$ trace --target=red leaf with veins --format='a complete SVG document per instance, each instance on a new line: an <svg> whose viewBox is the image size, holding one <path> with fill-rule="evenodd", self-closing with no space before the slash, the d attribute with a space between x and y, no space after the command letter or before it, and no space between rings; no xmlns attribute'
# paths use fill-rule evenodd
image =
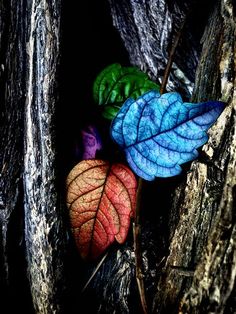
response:
<svg viewBox="0 0 236 314"><path fill-rule="evenodd" d="M137 183L134 175L129 168L121 164L111 164L105 161L96 160L85 160L76 165L69 174L67 180L67 204L70 211L70 217L71 225L77 246L83 258L95 259L115 240L121 244L125 241L128 231L130 223L130 218L133 216L135 208Z"/></svg>

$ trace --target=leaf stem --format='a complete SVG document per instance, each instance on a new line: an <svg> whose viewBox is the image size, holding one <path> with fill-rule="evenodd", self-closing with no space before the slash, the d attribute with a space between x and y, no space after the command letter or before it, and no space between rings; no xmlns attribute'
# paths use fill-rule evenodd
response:
<svg viewBox="0 0 236 314"><path fill-rule="evenodd" d="M90 283L99 270L106 258L108 254L108 251L101 259L93 272L87 281L82 290L81 293L85 293L84 292L87 288Z"/></svg>
<svg viewBox="0 0 236 314"><path fill-rule="evenodd" d="M141 303L142 307L143 313L146 314L148 313L147 306L145 290L144 281L144 276L142 270L142 260L141 239L141 234L140 215L141 201L142 197L142 193L143 179L139 178L137 194L136 208L135 219L133 226L134 247L135 257L136 279L137 284Z"/></svg>
<svg viewBox="0 0 236 314"><path fill-rule="evenodd" d="M160 89L160 93L161 95L165 92L166 88L172 65L174 60L174 56L179 43L180 39L182 35L183 29L185 25L186 21L186 17L185 17L175 38L173 45L172 45L168 60L165 70L162 82Z"/></svg>
<svg viewBox="0 0 236 314"><path fill-rule="evenodd" d="M144 314L148 314L148 309L146 299L145 289L144 282L144 277L142 269L142 261L141 238L141 231L140 216L140 212L142 197L142 193L143 179L139 178L137 194L136 205L136 209L135 220L133 226L134 247L135 257L136 279L137 284L142 308ZM160 89L160 94L164 94L166 87L170 73L176 51L186 23L187 15L186 15L175 38L173 45L172 45L167 64Z"/></svg>

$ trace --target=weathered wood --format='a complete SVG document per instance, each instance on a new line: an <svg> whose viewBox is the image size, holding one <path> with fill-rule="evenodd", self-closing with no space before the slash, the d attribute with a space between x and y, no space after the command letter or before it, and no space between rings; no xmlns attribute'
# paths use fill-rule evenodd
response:
<svg viewBox="0 0 236 314"><path fill-rule="evenodd" d="M23 114L25 98L25 69L23 61L25 57L24 42L24 24L23 1L18 1L0 2L0 68L0 106L1 110L0 131L1 136L0 147L0 215L1 241L0 245L1 249L1 254L4 265L0 266L3 272L1 276L6 285L8 279L8 258L7 237L9 237L9 222L12 214L16 209L22 183L23 144Z"/></svg>
<svg viewBox="0 0 236 314"><path fill-rule="evenodd" d="M139 66L143 71L147 72L152 79L161 82L168 59L172 43L173 43L175 34L179 31L182 23L192 10L191 4L195 2L191 0L185 1L177 1L155 0L147 1L143 0L139 1L132 0L128 1L121 1L109 0L114 25L119 31L129 55L131 64ZM197 64L200 51L198 44L191 29L189 29L189 24L186 22L186 28L177 52L177 57L175 59L167 86L169 90L178 89L184 91L188 96L192 92L194 80L194 75Z"/></svg>
<svg viewBox="0 0 236 314"><path fill-rule="evenodd" d="M218 121L209 133L209 142L202 148L205 153L204 159L193 163L186 183L176 194L172 211L178 211L180 216L179 220L170 243L170 252L163 270L163 274L158 284L157 296L155 304L155 311L160 313L164 303L164 308L172 306L173 310L180 301L181 307L180 313L207 313L211 311L215 313L229 313L225 308L235 283L235 237L234 230L236 221L234 212L235 202L235 195L234 191L235 181L236 146L235 137L235 77L231 70L235 67L235 25L231 1L216 4L205 32L203 49L196 79L196 85L194 98L199 101L211 98L215 99L221 95L221 99L228 102L228 106ZM195 271L193 278L187 278L173 266Z"/></svg>
<svg viewBox="0 0 236 314"><path fill-rule="evenodd" d="M59 58L60 5L60 1L28 1L27 6L28 17L27 22L27 36L26 40L27 56L26 68L27 74L24 140L24 196L25 218L25 235L28 270L31 292L36 313L59 313L61 309L60 294L62 290L63 262L63 237L61 216L56 183L55 142L55 133L54 126L56 98L55 94L56 88L57 69Z"/></svg>
<svg viewBox="0 0 236 314"><path fill-rule="evenodd" d="M236 93L235 89L236 83L236 78L234 70L236 65L236 51L235 47L236 29L236 19L233 1L221 1L221 6L219 12L222 18L222 28L220 44L215 60L217 67L219 75L219 81L212 85L212 94L219 92L219 86L221 93L221 97L229 104L224 114L215 126L210 133L210 139L204 149L213 165L207 168L207 172L204 178L206 182L204 188L198 186L202 192L202 202L198 208L199 213L209 209L215 212L213 220L205 222L202 218L198 222L199 226L208 225L210 230L206 245L197 264L192 283L190 288L185 294L180 304L180 313L206 313L210 312L219 313L235 313L235 309L236 259L236 217L235 213L236 203L236 121ZM209 67L205 61L199 69L198 84L200 87L197 97L202 98L200 92L206 85L203 73L211 74ZM209 54L210 49L206 48L203 52L203 60L209 60L212 54ZM214 42L210 43L207 39L208 47L213 47L218 45ZM192 182L186 187L192 189ZM200 173L200 169L196 169L196 174Z"/></svg>
<svg viewBox="0 0 236 314"><path fill-rule="evenodd" d="M24 0L16 1L0 1L0 31L1 91L0 95L1 109L1 138L0 157L1 167L0 190L1 258L1 288L4 288L4 292L9 291L9 295L13 292L24 298L21 302L24 311L31 307L27 302L31 291L33 306L36 313L58 313L62 310L63 270L64 244L62 226L61 207L58 201L55 150L55 111L57 99L57 71L59 60L59 47L61 3L53 0L43 1L39 0L29 1ZM15 272L14 267L23 273L16 278L11 274ZM26 280L28 274L30 291L22 294L22 290L28 289ZM13 254L11 246L14 242L19 253ZM24 279L22 289L17 282L18 277ZM14 304L9 304L8 308L15 310Z"/></svg>

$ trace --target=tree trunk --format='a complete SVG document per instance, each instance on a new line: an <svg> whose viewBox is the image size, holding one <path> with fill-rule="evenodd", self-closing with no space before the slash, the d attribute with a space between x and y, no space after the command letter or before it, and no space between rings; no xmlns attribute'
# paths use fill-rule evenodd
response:
<svg viewBox="0 0 236 314"><path fill-rule="evenodd" d="M15 283L15 294L19 288L19 299L28 299L28 309L32 308L31 297L35 313L57 313L61 312L60 295L62 289L63 265L63 240L62 221L59 207L55 173L56 169L55 156L55 132L54 127L56 98L55 93L59 55L60 1L49 0L45 1L21 1L1 1L1 47L2 64L1 83L1 92L2 114L3 120L1 132L3 140L1 144L1 213L2 247L3 265L0 269L4 270L3 278L6 286L11 287L11 281L9 267L19 267L18 271L25 271L22 266L26 266L30 289L22 293L19 281ZM19 251L19 255L9 253L14 242ZM15 233L14 227L19 228L20 223L25 225L18 239L19 234ZM22 258L17 265L12 259ZM23 304L23 313L27 305ZM12 292L9 287L9 296ZM22 275L23 279L27 274Z"/></svg>
<svg viewBox="0 0 236 314"><path fill-rule="evenodd" d="M20 217L19 211L23 211L21 199L23 164L23 118L24 120L25 84L24 78L25 72L25 66L23 61L26 53L24 47L24 30L23 1L12 2L0 1L0 46L1 52L0 56L1 60L1 91L0 95L1 117L1 138L0 159L1 165L0 188L0 204L1 208L0 213L1 239L1 283L4 293L3 302L6 302L7 289L10 278L11 254L10 245L14 246L19 243L21 234L14 224L14 219L16 215ZM19 209L19 203L21 203L21 207ZM15 238L14 238L13 232L15 232ZM20 218L20 224L22 219Z"/></svg>
<svg viewBox="0 0 236 314"><path fill-rule="evenodd" d="M56 173L55 150L55 132L53 122L55 118L55 105L57 101L55 93L59 52L60 6L60 1L30 1L27 7L29 15L28 19L26 45L27 52L26 67L27 76L24 134L24 168L23 172L25 221L25 238L29 280L34 307L37 313L57 313L61 310L60 299L60 292L62 284L63 268L63 244L62 217L59 204L55 173Z"/></svg>

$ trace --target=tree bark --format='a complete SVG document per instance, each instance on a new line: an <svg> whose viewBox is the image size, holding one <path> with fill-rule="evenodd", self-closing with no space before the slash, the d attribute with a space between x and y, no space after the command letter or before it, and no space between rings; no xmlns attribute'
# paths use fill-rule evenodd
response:
<svg viewBox="0 0 236 314"><path fill-rule="evenodd" d="M173 304L173 308L178 305L180 313L229 313L230 310L227 305L234 294L233 290L235 282L235 221L235 174L236 169L235 115L235 74L232 75L232 71L235 66L235 18L233 14L233 6L231 1L217 3L211 15L203 37L204 41L201 59L198 67L194 97L195 101L220 98L229 104L218 121L210 131L208 143L203 147L204 159L193 162L190 173L187 177L187 182L176 191L172 211L179 212L179 219L170 242L170 251L163 269L164 273L159 280L154 311L159 312L161 307L160 300L167 306ZM178 270L178 266L184 269L190 269L194 271L193 277L187 278Z"/></svg>
<svg viewBox="0 0 236 314"><path fill-rule="evenodd" d="M16 208L19 200L19 196L22 183L23 151L23 116L25 83L24 79L25 71L24 61L25 56L24 43L24 28L23 1L13 2L9 3L1 1L0 8L0 33L1 65L1 120L1 144L0 152L1 156L0 197L0 204L1 208L0 213L1 235L1 254L2 260L1 271L3 272L1 278L5 285L8 280L9 270L7 242L10 218L12 213Z"/></svg>
<svg viewBox="0 0 236 314"><path fill-rule="evenodd" d="M186 1L166 1L162 0L140 1L121 1L117 4L114 0L109 0L110 3L114 26L118 29L123 40L125 46L129 53L131 64L139 66L143 71L148 73L151 78L160 82L162 81L162 77L167 63L169 55L174 39L186 18L188 21L181 42L177 50L168 85L168 89L178 89L184 92L189 96L192 92L194 81L194 75L199 56L200 50L197 37L190 25L189 20L193 18L193 9L194 1L190 0Z"/></svg>
<svg viewBox="0 0 236 314"><path fill-rule="evenodd" d="M26 64L27 78L24 135L24 198L25 220L25 237L29 279L34 306L36 313L57 313L61 310L60 299L60 290L62 285L63 267L63 245L62 216L60 212L56 182L55 141L55 132L53 123L55 119L55 105L57 100L55 93L59 55L60 5L60 1L29 1L27 7L29 16L28 21L26 44L27 54Z"/></svg>
<svg viewBox="0 0 236 314"><path fill-rule="evenodd" d="M17 245L21 247L21 255L25 255L20 265L26 266L31 295L34 311L38 313L61 313L61 293L63 289L63 241L62 220L58 198L56 177L55 144L55 128L54 130L57 78L57 71L59 60L60 14L60 1L49 0L17 1L1 1L1 21L0 25L2 62L1 89L5 91L1 96L3 122L1 132L3 140L1 144L1 209L0 213L2 236L1 244L2 248L4 278L7 288L10 284L8 276L10 263L15 268L14 260L9 261L9 252L12 239L17 236L9 225L15 214L20 211L18 225L22 222L24 234L19 235L24 239L17 239ZM13 254L13 259L19 257ZM20 271L25 271L24 267ZM26 277L26 273L21 277Z"/></svg>

